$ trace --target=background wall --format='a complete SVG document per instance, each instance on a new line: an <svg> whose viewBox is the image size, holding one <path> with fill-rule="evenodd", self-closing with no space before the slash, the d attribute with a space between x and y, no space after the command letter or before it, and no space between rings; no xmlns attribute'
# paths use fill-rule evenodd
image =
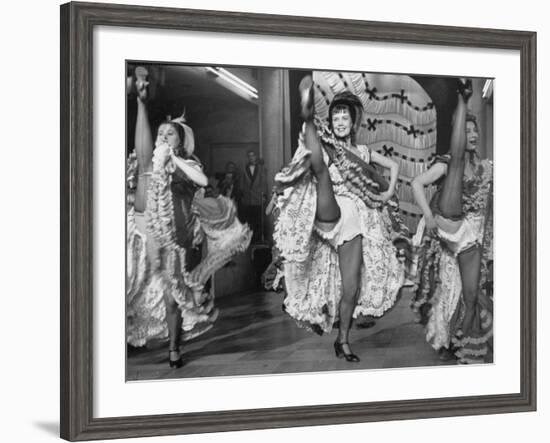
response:
<svg viewBox="0 0 550 443"><path fill-rule="evenodd" d="M59 1L29 1L5 4L1 18L2 54L0 108L3 133L1 186L2 214L0 221L2 267L0 292L2 296L0 387L3 424L1 429L2 441L56 441L58 433L58 396L59 266L58 262L59 128ZM550 392L547 376L550 369L550 349L545 343L550 334L550 305L546 297L550 282L542 276L550 264L549 230L541 227L550 225L550 203L542 191L550 188L550 174L539 173L539 305L539 410L535 413L409 421L160 438L133 441L156 442L251 442L306 441L329 442L361 441L456 442L473 441L517 442L531 436L530 441L543 441L550 417ZM391 5L371 2L359 3L351 0L307 2L287 0L276 2L205 0L117 1L119 3L156 5L348 18L389 21L531 30L538 31L538 123L538 168L550 163L550 137L544 123L550 121L549 88L544 76L548 77L550 58L550 31L547 26L550 16L542 2L526 0L512 10L501 3L466 0L444 9L438 0L393 0ZM352 389L369 389L353 385Z"/></svg>
<svg viewBox="0 0 550 443"><path fill-rule="evenodd" d="M244 173L244 169L247 159L247 153L250 149L259 152L259 142L258 109L254 104L237 108L212 109L197 116L194 130L197 135L197 155L204 159L206 172L210 175L224 172L227 161L233 161L237 166L240 174Z"/></svg>
<svg viewBox="0 0 550 443"><path fill-rule="evenodd" d="M145 66L149 70L150 94L148 109L152 132L156 135L157 127L169 117L176 118L184 113L187 124L193 129L195 138L195 153L201 160L208 176L224 172L227 161L235 162L240 171L244 170L248 150L253 150L259 153L259 116L258 103L245 98L240 94L235 93L235 89L226 87L227 83L221 81L202 67L194 66L181 66L140 63L132 63L127 66L127 77L132 78L137 65ZM133 150L135 125L137 109L135 88L131 88L127 98L127 150ZM232 72L257 87L257 70L248 68L232 68Z"/></svg>

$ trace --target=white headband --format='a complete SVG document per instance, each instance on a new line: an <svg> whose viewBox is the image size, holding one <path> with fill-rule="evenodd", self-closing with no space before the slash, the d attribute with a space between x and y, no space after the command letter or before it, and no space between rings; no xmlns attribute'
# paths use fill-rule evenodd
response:
<svg viewBox="0 0 550 443"><path fill-rule="evenodd" d="M175 123L179 125L183 128L185 136L183 146L184 151L189 155L193 154L195 147L195 143L193 130L185 123L185 119L184 115L183 115L175 119L170 120L171 123Z"/></svg>

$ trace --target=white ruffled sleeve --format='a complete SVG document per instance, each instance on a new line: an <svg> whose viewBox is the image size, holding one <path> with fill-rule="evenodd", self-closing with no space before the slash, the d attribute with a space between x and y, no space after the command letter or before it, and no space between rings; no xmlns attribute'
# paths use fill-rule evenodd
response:
<svg viewBox="0 0 550 443"><path fill-rule="evenodd" d="M371 152L367 145L357 145L357 147L360 153L360 155L362 159L365 163L370 163L371 159Z"/></svg>

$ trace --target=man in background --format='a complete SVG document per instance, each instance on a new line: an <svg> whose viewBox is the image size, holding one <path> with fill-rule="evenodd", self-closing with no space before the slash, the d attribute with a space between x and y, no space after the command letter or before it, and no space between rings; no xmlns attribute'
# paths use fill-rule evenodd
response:
<svg viewBox="0 0 550 443"><path fill-rule="evenodd" d="M267 193L267 186L266 175L262 162L254 151L251 150L247 152L247 160L242 177L241 194L241 204L243 221L249 224L253 232L252 242L263 241L263 205L265 201Z"/></svg>

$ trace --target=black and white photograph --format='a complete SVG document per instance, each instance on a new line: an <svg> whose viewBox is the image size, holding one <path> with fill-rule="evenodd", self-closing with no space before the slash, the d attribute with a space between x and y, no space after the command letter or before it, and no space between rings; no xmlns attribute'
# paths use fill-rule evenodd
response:
<svg viewBox="0 0 550 443"><path fill-rule="evenodd" d="M246 66L210 65L126 60L126 131L125 163L126 173L126 357L126 381L464 365L493 364L493 98L497 78L435 76L425 73L356 72Z"/></svg>
<svg viewBox="0 0 550 443"><path fill-rule="evenodd" d="M11 443L72 441L177 443L384 442L458 443L542 441L550 421L550 384L538 375L550 372L549 317L550 215L550 175L544 169L550 161L550 85L550 9L533 0L513 5L467 0L447 6L436 0L394 0L390 3L318 0L263 2L244 0L80 0L8 2L3 14L2 120L4 124L2 187L3 278L2 441Z"/></svg>

